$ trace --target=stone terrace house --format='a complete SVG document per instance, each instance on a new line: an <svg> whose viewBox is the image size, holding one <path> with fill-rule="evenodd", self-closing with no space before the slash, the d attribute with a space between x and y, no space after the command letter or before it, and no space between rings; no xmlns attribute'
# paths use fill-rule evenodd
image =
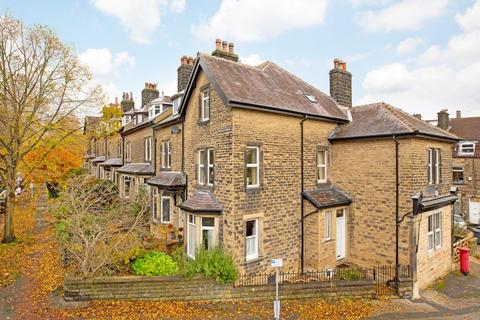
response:
<svg viewBox="0 0 480 320"><path fill-rule="evenodd" d="M173 107L169 96L161 96L155 84L147 83L142 91L142 107L135 110L132 95L124 94L121 104L123 115L123 126L121 131L121 135L123 142L123 165L116 170L114 180L119 182L119 188L121 196L125 198L132 198L139 187L149 187L145 182L155 174L155 166L154 140L152 127L157 116Z"/></svg>
<svg viewBox="0 0 480 320"><path fill-rule="evenodd" d="M232 45L218 40L212 55L201 53L197 55L179 110L154 125L156 148L156 176L146 182L152 186L152 209L154 229L173 224L172 239L183 241L188 255L194 258L199 248L220 245L231 254L243 273L270 271L271 258L284 258L284 270L336 268L340 264L379 265L409 264L413 268L416 288L420 290L451 269L451 231L452 203L457 199L450 191L451 184L452 146L459 138L384 103L351 108L351 75L342 61L336 59L330 75L331 97L269 61L254 67L240 63Z"/></svg>
<svg viewBox="0 0 480 320"><path fill-rule="evenodd" d="M100 179L100 172L98 164L101 162L105 161L105 140L98 135L101 123L102 118L94 116L86 116L85 119L83 129L83 134L88 136L88 144L86 148L85 157L84 168L87 169L90 174Z"/></svg>
<svg viewBox="0 0 480 320"><path fill-rule="evenodd" d="M462 139L455 147L453 154L453 166L452 171L453 179L453 183L458 189L458 213L466 217L469 223L479 225L480 223L480 126L480 117L462 117L460 111L457 111L455 118L449 118L449 114L443 109L438 115L438 126L439 126L458 136Z"/></svg>

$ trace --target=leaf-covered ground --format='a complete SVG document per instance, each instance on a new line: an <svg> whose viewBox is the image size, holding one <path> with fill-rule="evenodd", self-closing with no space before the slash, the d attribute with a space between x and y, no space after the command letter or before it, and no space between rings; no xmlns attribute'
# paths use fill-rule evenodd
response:
<svg viewBox="0 0 480 320"><path fill-rule="evenodd" d="M66 303L60 298L63 272L60 262L58 244L54 236L53 219L47 212L36 214L36 202L25 196L19 202L15 216L16 235L19 240L12 244L6 245L0 244L0 319L81 319L272 319L273 302L188 303L182 302L100 301L78 304ZM379 307L379 303L366 300L354 299L329 300L318 299L302 301L282 301L282 319L362 319L374 313Z"/></svg>

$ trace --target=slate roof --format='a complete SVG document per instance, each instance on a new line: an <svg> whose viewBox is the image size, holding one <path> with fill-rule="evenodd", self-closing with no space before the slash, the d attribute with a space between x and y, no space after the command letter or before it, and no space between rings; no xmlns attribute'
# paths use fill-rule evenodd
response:
<svg viewBox="0 0 480 320"><path fill-rule="evenodd" d="M252 66L212 56L207 54L199 53L194 73L198 71L199 66L203 69L225 105L237 107L251 107L267 111L285 112L331 119L340 122L348 121L347 115L341 111L334 99L272 62L268 61L257 66ZM190 90L186 89L186 97L182 103L182 113L186 104ZM317 102L312 102L307 98L306 94L314 96ZM189 83L189 89L194 81L192 76Z"/></svg>
<svg viewBox="0 0 480 320"><path fill-rule="evenodd" d="M122 166L123 164L123 159L121 158L111 158L100 164L102 166Z"/></svg>
<svg viewBox="0 0 480 320"><path fill-rule="evenodd" d="M401 110L383 102L382 102L353 107L351 110L352 122L340 126L334 134L329 138L332 140L384 136L401 135L413 134L424 135L447 139L458 142L459 138L453 134L441 129L415 117Z"/></svg>
<svg viewBox="0 0 480 320"><path fill-rule="evenodd" d="M186 183L186 176L184 172L178 171L164 171L159 173L159 174L152 178L147 181L148 184L168 188L178 188L185 187Z"/></svg>
<svg viewBox="0 0 480 320"><path fill-rule="evenodd" d="M154 168L152 164L148 163L128 163L116 170L119 172L126 173L139 174L148 175L152 175L154 172Z"/></svg>
<svg viewBox="0 0 480 320"><path fill-rule="evenodd" d="M328 184L320 185L318 188L304 191L303 194L305 198L318 208L321 209L337 206L350 204L352 201L349 196L340 189Z"/></svg>
<svg viewBox="0 0 480 320"><path fill-rule="evenodd" d="M149 103L149 105L153 104L162 103L166 103L171 104L172 102L172 100L170 96L160 96L160 97L153 100Z"/></svg>
<svg viewBox="0 0 480 320"><path fill-rule="evenodd" d="M96 163L97 162L104 162L105 160L105 156L99 156L95 158L90 162Z"/></svg>
<svg viewBox="0 0 480 320"><path fill-rule="evenodd" d="M223 208L219 203L213 194L207 191L196 191L189 196L189 198L180 204L179 207L184 210L191 212L221 212Z"/></svg>
<svg viewBox="0 0 480 320"><path fill-rule="evenodd" d="M460 137L464 140L475 141L480 141L480 117L466 117L462 118L453 118L449 120L449 125L450 127L448 131Z"/></svg>

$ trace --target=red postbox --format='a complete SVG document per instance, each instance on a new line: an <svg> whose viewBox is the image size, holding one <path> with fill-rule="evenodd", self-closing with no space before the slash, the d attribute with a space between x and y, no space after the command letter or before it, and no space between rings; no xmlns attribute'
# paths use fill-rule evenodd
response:
<svg viewBox="0 0 480 320"><path fill-rule="evenodd" d="M470 249L466 247L462 247L458 248L460 256L460 270L464 275L468 275L469 273L469 253Z"/></svg>

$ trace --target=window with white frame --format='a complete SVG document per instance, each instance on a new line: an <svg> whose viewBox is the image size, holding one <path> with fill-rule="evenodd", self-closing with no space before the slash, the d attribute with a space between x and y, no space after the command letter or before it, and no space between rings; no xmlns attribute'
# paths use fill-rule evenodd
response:
<svg viewBox="0 0 480 320"><path fill-rule="evenodd" d="M428 250L431 251L435 250L441 247L442 243L442 225L441 216L442 218L441 212L437 212L437 213L430 214L428 217Z"/></svg>
<svg viewBox="0 0 480 320"><path fill-rule="evenodd" d="M127 162L130 162L131 160L131 145L130 141L127 141L125 144L125 157Z"/></svg>
<svg viewBox="0 0 480 320"><path fill-rule="evenodd" d="M255 219L251 220L247 220L246 223L246 260L250 260L255 259L259 257L259 240L258 223L258 219Z"/></svg>
<svg viewBox="0 0 480 320"><path fill-rule="evenodd" d="M171 197L168 195L162 194L161 199L161 222L164 223L170 223L171 221Z"/></svg>
<svg viewBox="0 0 480 320"><path fill-rule="evenodd" d="M453 168L452 166L452 171L453 175L452 179L452 183L457 184L464 184L464 167L462 166L454 166Z"/></svg>
<svg viewBox="0 0 480 320"><path fill-rule="evenodd" d="M197 175L198 179L198 184L200 185L204 185L205 181L205 151L203 148L202 150L198 150L198 171Z"/></svg>
<svg viewBox="0 0 480 320"><path fill-rule="evenodd" d="M474 155L475 151L475 143L471 142L461 142L459 146L459 154L462 155Z"/></svg>
<svg viewBox="0 0 480 320"><path fill-rule="evenodd" d="M202 222L201 227L202 245L204 249L208 250L213 248L214 246L214 237L215 223L215 219L212 217L203 217L201 218Z"/></svg>
<svg viewBox="0 0 480 320"><path fill-rule="evenodd" d="M158 192L157 188L152 188L152 203L151 207L152 217L153 221L157 222L158 220Z"/></svg>
<svg viewBox="0 0 480 320"><path fill-rule="evenodd" d="M154 118L156 115L160 114L163 110L161 105L151 105L148 110L149 116L150 119Z"/></svg>
<svg viewBox="0 0 480 320"><path fill-rule="evenodd" d="M201 121L208 121L210 117L210 93L209 89L208 89L201 92L200 120Z"/></svg>
<svg viewBox="0 0 480 320"><path fill-rule="evenodd" d="M163 141L162 144L162 167L163 169L167 169L171 168L171 144L170 140L166 141Z"/></svg>
<svg viewBox="0 0 480 320"><path fill-rule="evenodd" d="M327 163L328 159L327 150L318 150L317 153L317 182L319 183L323 183L327 182Z"/></svg>
<svg viewBox="0 0 480 320"><path fill-rule="evenodd" d="M181 102L181 96L178 97L173 100L173 107L172 114L174 115L178 114L179 109Z"/></svg>
<svg viewBox="0 0 480 320"><path fill-rule="evenodd" d="M326 211L325 214L325 240L329 240L331 239L332 225L332 212L330 211Z"/></svg>
<svg viewBox="0 0 480 320"><path fill-rule="evenodd" d="M440 149L434 148L429 148L428 151L428 183L431 184L437 184L441 182L441 153Z"/></svg>
<svg viewBox="0 0 480 320"><path fill-rule="evenodd" d="M145 138L144 142L145 160L146 162L150 162L152 159L152 137L149 137Z"/></svg>
<svg viewBox="0 0 480 320"><path fill-rule="evenodd" d="M214 185L214 150L212 149L207 149L207 185L212 186Z"/></svg>
<svg viewBox="0 0 480 320"><path fill-rule="evenodd" d="M194 259L195 258L196 248L196 231L195 216L189 213L188 218L188 226L187 230L188 234L187 247L187 255L192 258Z"/></svg>
<svg viewBox="0 0 480 320"><path fill-rule="evenodd" d="M121 157L122 153L122 145L120 141L119 141L117 145L117 157Z"/></svg>
<svg viewBox="0 0 480 320"><path fill-rule="evenodd" d="M257 146L247 146L246 153L246 187L249 188L260 187L260 175L259 170L260 172L259 147Z"/></svg>
<svg viewBox="0 0 480 320"><path fill-rule="evenodd" d="M124 197L128 199L130 196L131 182L131 178L129 176L125 176L123 177L124 183Z"/></svg>

